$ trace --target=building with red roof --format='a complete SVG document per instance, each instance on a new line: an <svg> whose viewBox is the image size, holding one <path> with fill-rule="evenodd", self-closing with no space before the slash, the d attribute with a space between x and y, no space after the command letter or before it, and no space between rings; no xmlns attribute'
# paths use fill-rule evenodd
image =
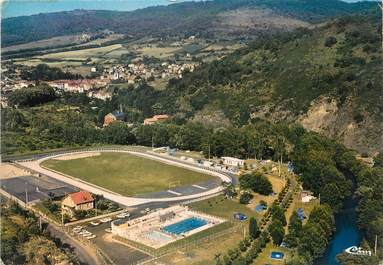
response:
<svg viewBox="0 0 383 265"><path fill-rule="evenodd" d="M62 208L63 210L71 215L73 215L74 211L77 210L89 210L94 208L94 199L91 193L87 191L80 191L78 192L72 193L66 196L62 202Z"/></svg>

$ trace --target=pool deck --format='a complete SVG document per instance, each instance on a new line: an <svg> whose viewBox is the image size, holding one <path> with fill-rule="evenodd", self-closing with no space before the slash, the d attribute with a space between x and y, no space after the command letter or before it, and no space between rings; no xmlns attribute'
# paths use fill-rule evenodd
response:
<svg viewBox="0 0 383 265"><path fill-rule="evenodd" d="M156 249L160 248L168 244L189 236L217 225L226 221L224 219L189 210L188 207L178 205L172 207L160 210L139 218L128 221L122 224L112 223L112 233L121 237L147 246ZM170 233L166 232L163 228L182 222L191 218L197 218L205 220L206 224L202 225L179 234Z"/></svg>

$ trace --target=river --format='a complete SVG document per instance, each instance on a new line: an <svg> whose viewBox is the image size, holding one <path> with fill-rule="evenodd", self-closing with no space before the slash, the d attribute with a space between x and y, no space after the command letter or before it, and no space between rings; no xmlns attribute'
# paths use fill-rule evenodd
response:
<svg viewBox="0 0 383 265"><path fill-rule="evenodd" d="M315 261L313 265L339 265L336 259L337 255L343 252L343 250L349 247L354 245L359 246L361 239L361 235L356 223L357 219L357 215L355 211L356 202L351 199L347 199L344 205L344 209L339 213L335 216L336 222L336 231L332 239L329 244L323 257Z"/></svg>

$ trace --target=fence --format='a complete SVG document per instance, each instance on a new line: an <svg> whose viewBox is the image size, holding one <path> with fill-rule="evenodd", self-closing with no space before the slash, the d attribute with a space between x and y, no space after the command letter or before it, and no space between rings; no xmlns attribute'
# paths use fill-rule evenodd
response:
<svg viewBox="0 0 383 265"><path fill-rule="evenodd" d="M62 231L64 232L73 238L79 241L83 244L93 249L102 265L116 265L114 261L104 252L89 240L82 236L75 233L68 228L70 227L62 227Z"/></svg>
<svg viewBox="0 0 383 265"><path fill-rule="evenodd" d="M161 257L172 253L178 250L197 246L204 242L213 240L228 234L237 232L243 230L243 226L235 223L234 222L230 222L233 226L218 232L208 230L203 232L210 232L208 234L196 239L192 239L191 241L186 241L182 242L183 239L177 242L171 243L169 247L165 246L159 249L152 248L131 240L117 236L114 236L114 240L115 239L130 246L148 254L153 257L145 261L141 261L137 264L143 264L151 260L156 259ZM223 223L223 225L227 223Z"/></svg>

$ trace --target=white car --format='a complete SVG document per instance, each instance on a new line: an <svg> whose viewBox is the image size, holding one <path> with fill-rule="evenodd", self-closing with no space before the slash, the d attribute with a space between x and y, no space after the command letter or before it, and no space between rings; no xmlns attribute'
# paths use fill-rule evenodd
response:
<svg viewBox="0 0 383 265"><path fill-rule="evenodd" d="M121 213L119 214L115 217L122 219L130 216L130 214L128 213Z"/></svg>
<svg viewBox="0 0 383 265"><path fill-rule="evenodd" d="M101 222L93 221L90 223L92 226L98 226L100 223Z"/></svg>
<svg viewBox="0 0 383 265"><path fill-rule="evenodd" d="M105 232L110 233L111 233L111 228L107 228L106 227Z"/></svg>
<svg viewBox="0 0 383 265"><path fill-rule="evenodd" d="M87 237L92 235L92 233L87 231L88 232L83 233L82 236Z"/></svg>
<svg viewBox="0 0 383 265"><path fill-rule="evenodd" d="M112 221L112 218L108 217L105 218L101 219L100 218L100 222L105 223Z"/></svg>
<svg viewBox="0 0 383 265"><path fill-rule="evenodd" d="M91 239L96 238L96 235L92 234L93 235L85 236L87 239Z"/></svg>
<svg viewBox="0 0 383 265"><path fill-rule="evenodd" d="M81 230L83 231L79 232L79 235L85 235L90 233L90 232L86 230Z"/></svg>
<svg viewBox="0 0 383 265"><path fill-rule="evenodd" d="M81 231L82 230L82 226L77 226L73 228L73 231L77 233Z"/></svg>

